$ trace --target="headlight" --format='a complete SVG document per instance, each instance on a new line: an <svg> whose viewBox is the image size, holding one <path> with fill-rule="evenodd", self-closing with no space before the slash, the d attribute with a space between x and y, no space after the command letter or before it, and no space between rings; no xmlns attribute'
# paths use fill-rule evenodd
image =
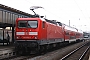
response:
<svg viewBox="0 0 90 60"><path fill-rule="evenodd" d="M15 37L18 39L20 37Z"/></svg>
<svg viewBox="0 0 90 60"><path fill-rule="evenodd" d="M34 38L37 39L37 37Z"/></svg>

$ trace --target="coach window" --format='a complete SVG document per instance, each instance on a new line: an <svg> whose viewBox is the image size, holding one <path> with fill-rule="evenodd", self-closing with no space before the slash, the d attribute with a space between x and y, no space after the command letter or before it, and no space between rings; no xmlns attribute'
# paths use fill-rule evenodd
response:
<svg viewBox="0 0 90 60"><path fill-rule="evenodd" d="M76 35L79 36L81 35L77 33Z"/></svg>
<svg viewBox="0 0 90 60"><path fill-rule="evenodd" d="M42 28L45 28L45 22L43 20L42 24Z"/></svg>

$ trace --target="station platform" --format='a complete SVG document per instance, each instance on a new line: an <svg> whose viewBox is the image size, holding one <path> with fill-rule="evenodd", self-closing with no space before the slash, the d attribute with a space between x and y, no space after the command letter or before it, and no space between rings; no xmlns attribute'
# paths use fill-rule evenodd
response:
<svg viewBox="0 0 90 60"><path fill-rule="evenodd" d="M4 43L4 45L0 43L0 50L5 49L9 49L14 48L14 45L10 44L12 45L5 45Z"/></svg>
<svg viewBox="0 0 90 60"><path fill-rule="evenodd" d="M14 46L0 46L0 50L5 49L14 48Z"/></svg>

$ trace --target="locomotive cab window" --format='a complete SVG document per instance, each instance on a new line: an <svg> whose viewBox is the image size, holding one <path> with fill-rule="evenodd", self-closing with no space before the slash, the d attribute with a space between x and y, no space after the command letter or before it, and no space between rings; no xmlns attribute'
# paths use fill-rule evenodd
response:
<svg viewBox="0 0 90 60"><path fill-rule="evenodd" d="M34 21L30 20L31 21L19 21L18 23L18 27L21 28L37 28L38 27L38 23L35 19Z"/></svg>
<svg viewBox="0 0 90 60"><path fill-rule="evenodd" d="M26 28L27 26L27 21L19 21L18 23L18 27L21 28Z"/></svg>
<svg viewBox="0 0 90 60"><path fill-rule="evenodd" d="M29 28L37 28L38 26L38 22L36 21L28 21L28 25L27 23L28 27Z"/></svg>

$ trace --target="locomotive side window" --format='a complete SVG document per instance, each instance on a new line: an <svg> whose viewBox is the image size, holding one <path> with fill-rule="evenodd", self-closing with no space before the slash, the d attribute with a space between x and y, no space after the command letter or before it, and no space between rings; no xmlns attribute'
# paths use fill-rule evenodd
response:
<svg viewBox="0 0 90 60"><path fill-rule="evenodd" d="M42 28L45 28L45 22L43 20L42 24Z"/></svg>
<svg viewBox="0 0 90 60"><path fill-rule="evenodd" d="M27 26L27 21L19 21L18 23L18 27L21 28L26 28Z"/></svg>
<svg viewBox="0 0 90 60"><path fill-rule="evenodd" d="M28 27L29 28L37 28L38 26L38 22L36 21L28 21L28 25L27 23Z"/></svg>
<svg viewBox="0 0 90 60"><path fill-rule="evenodd" d="M65 35L69 35L69 32L65 32Z"/></svg>

